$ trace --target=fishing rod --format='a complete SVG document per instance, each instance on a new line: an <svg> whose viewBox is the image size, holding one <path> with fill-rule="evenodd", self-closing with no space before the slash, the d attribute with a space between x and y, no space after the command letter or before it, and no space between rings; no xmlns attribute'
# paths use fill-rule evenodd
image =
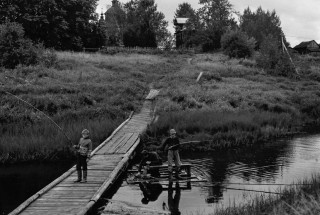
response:
<svg viewBox="0 0 320 215"><path fill-rule="evenodd" d="M283 186L302 186L313 185L311 184L283 184L267 183L261 184L245 183L225 183L221 182L223 183L216 183L201 185L204 187L214 187L218 185L247 185L251 186L249 185L257 186L255 185L266 186L270 186L274 185Z"/></svg>
<svg viewBox="0 0 320 215"><path fill-rule="evenodd" d="M10 95L26 104L31 107L43 114L44 116L50 120L50 122L52 122L64 136L68 139L71 144L73 144L70 138L68 137L60 126L46 114L42 111L37 108L33 105L19 97L9 92L5 91L4 92L9 95Z"/></svg>
<svg viewBox="0 0 320 215"><path fill-rule="evenodd" d="M198 143L209 142L212 140L203 140L199 141L188 141L177 144L169 147L168 150L169 150L177 146L179 146L192 143Z"/></svg>
<svg viewBox="0 0 320 215"><path fill-rule="evenodd" d="M229 187L224 188L226 189L233 190L246 191L255 192L264 193L273 194L282 195L282 193L277 192L265 191L255 190L247 189L235 188ZM210 197L211 196L207 197L210 198Z"/></svg>

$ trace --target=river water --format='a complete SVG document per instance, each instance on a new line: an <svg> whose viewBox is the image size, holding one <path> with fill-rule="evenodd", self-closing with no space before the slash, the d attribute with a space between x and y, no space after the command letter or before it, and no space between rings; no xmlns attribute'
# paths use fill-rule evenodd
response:
<svg viewBox="0 0 320 215"><path fill-rule="evenodd" d="M192 170L196 175L201 175L209 181L206 183L192 183L191 190L183 190L181 185L175 203L181 214L205 214L212 213L218 208L238 205L249 202L256 196L265 195L277 195L280 190L285 188L284 184L299 183L304 179L311 178L313 174L320 173L320 135L318 134L272 142L256 147L251 147L235 150L223 151L207 153L195 153L181 154L182 162L187 162L193 164ZM170 203L175 196L176 190L169 192L169 189L164 189L155 201L154 198L146 204L140 203L144 196L138 185L129 185L124 181L111 200L129 202L146 207L154 208L161 211L168 210Z"/></svg>
<svg viewBox="0 0 320 215"><path fill-rule="evenodd" d="M231 205L237 205L248 202L258 195L278 195L260 192L278 192L285 187L283 184L298 183L304 179L311 178L312 175L320 172L320 166L319 162L320 154L320 134L309 135L275 141L258 146L245 148L241 149L206 153L181 153L182 162L187 162L192 164L192 172L208 180L206 183L192 183L191 189L183 189L183 184L179 184L181 189L179 194L176 189L163 189L159 196L149 200L148 204L142 204L143 194L138 185L128 185L124 180L115 190L113 195L108 197L115 201L124 202L129 202L133 205L139 205L152 208L159 210L168 210L171 202L174 201L176 210L178 208L181 214L204 214L213 213L217 207L227 207ZM27 164L4 167L0 167L0 214L6 214L11 211L32 195L48 184L71 167L70 163L61 163L59 164ZM177 186L174 182L173 187Z"/></svg>

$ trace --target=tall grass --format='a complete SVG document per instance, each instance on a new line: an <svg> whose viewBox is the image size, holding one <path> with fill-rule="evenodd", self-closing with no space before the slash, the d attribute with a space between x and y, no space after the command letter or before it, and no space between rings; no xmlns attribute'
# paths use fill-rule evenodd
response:
<svg viewBox="0 0 320 215"><path fill-rule="evenodd" d="M194 56L190 64L185 64L181 70L169 76L163 78L161 82L157 83L158 87L162 88L161 95L157 103L157 113L160 117L157 123L149 128L148 134L153 138L166 135L169 128L174 127L179 131L182 138L191 139L211 139L210 144L206 146L198 145L191 148L208 149L218 145L219 147L247 145L260 142L267 139L302 131L304 124L319 124L320 113L319 109L320 99L320 84L315 80L311 80L309 76L303 76L300 80L268 74L267 72L256 67L253 59L242 60L232 59L220 54L200 54ZM201 71L203 74L199 82L195 82ZM314 61L312 69L320 66Z"/></svg>
<svg viewBox="0 0 320 215"><path fill-rule="evenodd" d="M288 114L286 113L277 113L257 111L255 112L244 111L236 112L217 112L209 110L190 110L186 111L172 112L161 114L157 123L150 126L147 133L150 137L161 138L167 135L169 128L175 128L182 139L191 140L201 140L206 144L186 145L183 148L187 150L206 150L229 147L246 146L268 140L285 135L296 130L295 125L299 123Z"/></svg>
<svg viewBox="0 0 320 215"><path fill-rule="evenodd" d="M109 116L101 116L92 118L86 117L79 117L75 119L67 119L56 121L62 129L62 131L58 129L55 125L48 120L39 121L38 123L22 125L16 123L9 125L7 125L5 131L2 131L0 149L0 163L11 163L40 160L45 161L54 161L63 159L67 160L73 158L75 154L71 145L77 144L81 135L81 131L86 127L90 132L90 137L93 142L93 147L97 146L112 133L112 131L125 119L122 117L118 117L113 119ZM71 140L70 142L67 138Z"/></svg>
<svg viewBox="0 0 320 215"><path fill-rule="evenodd" d="M3 83L0 89L1 98L0 103L0 163L40 160L71 159L73 155L68 142L64 135L56 129L42 113L32 108L5 92L9 92L18 96L46 114L57 122L70 137L74 145L79 140L79 134L83 128L88 128L92 133L92 138L95 146L99 144L128 116L131 111L139 112L145 97L149 91L150 84L166 74L179 70L181 64L179 58L172 60L165 57L160 57L152 55L116 55L110 56L99 54L94 54L63 52L57 52L55 61L49 67L42 64L31 66L20 66L12 70L1 70L0 78Z"/></svg>
<svg viewBox="0 0 320 215"><path fill-rule="evenodd" d="M320 196L320 182L319 175L311 177L313 178L297 184L306 184L302 186L291 186L282 191L282 194L278 196L259 196L254 199L249 203L238 207L234 206L226 208L220 208L213 214L218 215L254 215L258 214L283 215L316 215L320 213L320 202L319 204Z"/></svg>
<svg viewBox="0 0 320 215"><path fill-rule="evenodd" d="M47 157L56 151L62 150L65 144L59 145L63 138L48 129L56 137L45 149L40 146L44 139L39 125L46 120L42 114L25 105L5 92L9 92L24 99L62 124L66 124L64 128L72 135L77 134L82 127L71 128L82 121L95 122L101 117L112 123L99 136L104 136L132 111L139 111L145 97L149 91L150 87L161 89L156 108L161 119L147 132L153 137L159 138L165 135L169 127L175 127L183 138L194 139L208 139L212 140L208 146L198 145L203 149L210 148L217 145L223 146L246 145L300 130L303 124L320 124L320 85L317 79L312 78L318 73L319 62L317 57L307 58L299 58L299 66L307 65L312 62L310 69L305 69L300 80L271 75L255 66L254 59L239 60L235 59L230 59L221 54L178 55L179 54L161 55L126 53L110 55L66 52L56 52L54 57L52 52L48 57L50 63L43 63L33 66L20 66L12 70L0 69L0 78L4 84L0 87L0 123L1 127L0 146L2 157L6 157L8 153L21 154L22 160L27 160L32 157L34 150L38 149L46 151ZM27 149L22 146L21 140L27 139L18 133L34 126L34 136L30 136L30 144L26 144ZM195 82L200 72L203 72L200 82ZM14 125L10 133L7 133L8 125ZM98 125L91 128L99 131ZM20 160L16 158L8 160Z"/></svg>

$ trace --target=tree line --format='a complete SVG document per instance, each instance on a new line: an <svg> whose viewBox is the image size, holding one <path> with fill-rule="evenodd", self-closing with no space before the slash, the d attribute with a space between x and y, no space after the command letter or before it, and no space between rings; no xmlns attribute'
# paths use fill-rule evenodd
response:
<svg viewBox="0 0 320 215"><path fill-rule="evenodd" d="M99 14L96 14L97 0L2 0L0 3L0 20L1 24L8 22L15 22L21 24L24 30L26 37L37 43L42 43L45 47L49 47L60 50L80 50L84 47L100 47L109 43L108 30L99 21ZM260 7L255 11L251 11L250 8L245 9L242 15L235 11L228 0L198 0L201 6L198 10L194 10L189 3L186 2L179 5L175 13L175 17L182 17L189 18L188 22L186 26L187 36L185 43L185 47L193 47L200 46L204 52L221 48L221 39L224 34L231 30L239 30L243 32L248 36L256 40L255 48L259 48L264 38L271 35L279 39L282 33L280 20L274 11L265 11ZM120 6L123 10L123 25L121 25L123 44L127 46L156 47L164 43L173 38L167 28L168 24L163 13L157 10L157 5L154 0L131 0ZM235 18L239 18L238 23Z"/></svg>
<svg viewBox="0 0 320 215"><path fill-rule="evenodd" d="M181 3L175 13L175 17L184 17L189 19L185 29L186 33L185 46L190 47L201 45L204 51L211 50L220 49L222 45L222 38L225 34L230 36L230 32L234 32L238 35L237 40L240 38L247 38L251 44L253 43L255 49L259 49L261 44L266 38L271 37L280 42L283 34L280 20L275 11L264 11L260 6L256 11L252 11L249 7L241 14L233 9L233 7L228 0L200 0L199 4L203 6L196 10L194 10L189 3ZM237 17L239 21L235 21Z"/></svg>

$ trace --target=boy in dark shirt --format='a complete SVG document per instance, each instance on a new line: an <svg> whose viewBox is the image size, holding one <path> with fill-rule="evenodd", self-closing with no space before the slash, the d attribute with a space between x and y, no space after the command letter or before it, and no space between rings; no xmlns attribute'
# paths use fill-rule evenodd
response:
<svg viewBox="0 0 320 215"><path fill-rule="evenodd" d="M168 160L168 166L169 176L169 180L172 180L173 166L173 162L175 163L176 171L176 178L179 179L180 179L179 173L181 164L179 153L179 148L180 144L179 139L176 135L176 131L173 129L171 129L169 133L170 133L170 137L168 137L160 147L163 151L168 151L168 156L167 154Z"/></svg>

